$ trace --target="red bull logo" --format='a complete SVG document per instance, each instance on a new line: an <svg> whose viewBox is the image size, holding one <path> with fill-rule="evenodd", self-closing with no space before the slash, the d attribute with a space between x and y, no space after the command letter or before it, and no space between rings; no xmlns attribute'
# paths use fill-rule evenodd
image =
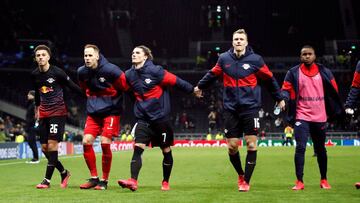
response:
<svg viewBox="0 0 360 203"><path fill-rule="evenodd" d="M39 90L40 92L46 94L46 93L54 91L53 88L45 86L42 86Z"/></svg>

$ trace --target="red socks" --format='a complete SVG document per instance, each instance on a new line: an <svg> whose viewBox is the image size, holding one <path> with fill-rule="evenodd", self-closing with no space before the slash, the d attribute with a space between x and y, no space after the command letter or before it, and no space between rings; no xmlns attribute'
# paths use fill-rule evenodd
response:
<svg viewBox="0 0 360 203"><path fill-rule="evenodd" d="M84 144L83 147L84 151L83 155L87 165L90 171L90 173L92 177L96 177L98 176L96 166L96 158L93 147L91 144Z"/></svg>
<svg viewBox="0 0 360 203"><path fill-rule="evenodd" d="M101 144L102 150L102 169L103 175L102 179L107 180L108 180L111 167L112 159L112 152L110 148L110 144Z"/></svg>
<svg viewBox="0 0 360 203"><path fill-rule="evenodd" d="M102 179L107 180L108 180L111 166L112 160L112 152L110 148L110 144L101 144L102 150L102 170L103 174ZM93 147L92 145L85 145L87 144L83 145L84 149L84 157L87 165L90 171L91 176L93 177L97 177L98 175L96 167L96 158Z"/></svg>

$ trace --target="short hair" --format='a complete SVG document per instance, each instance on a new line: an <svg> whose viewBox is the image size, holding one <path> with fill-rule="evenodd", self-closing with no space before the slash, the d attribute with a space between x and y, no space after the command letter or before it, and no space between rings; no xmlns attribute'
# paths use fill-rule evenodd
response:
<svg viewBox="0 0 360 203"><path fill-rule="evenodd" d="M96 45L92 44L86 44L84 47L84 49L88 48L92 48L98 53L100 53L100 50Z"/></svg>
<svg viewBox="0 0 360 203"><path fill-rule="evenodd" d="M315 50L313 46L309 45L305 45L301 48L300 52L301 54L301 50L305 48L308 48L313 50L315 54Z"/></svg>
<svg viewBox="0 0 360 203"><path fill-rule="evenodd" d="M48 56L51 56L51 51L49 47L45 45L41 44L43 45L38 45L34 50L34 54L39 50L43 50L48 51L46 52L50 55Z"/></svg>
<svg viewBox="0 0 360 203"><path fill-rule="evenodd" d="M245 30L246 29L239 29L237 30L233 33L233 37L235 34L244 34L248 40L248 36Z"/></svg>
<svg viewBox="0 0 360 203"><path fill-rule="evenodd" d="M35 96L35 91L33 90L31 90L27 93L33 96Z"/></svg>
<svg viewBox="0 0 360 203"><path fill-rule="evenodd" d="M148 59L153 60L154 57L153 57L151 49L143 45L138 45L140 46L136 46L135 48L139 48L143 50L145 54L148 58Z"/></svg>

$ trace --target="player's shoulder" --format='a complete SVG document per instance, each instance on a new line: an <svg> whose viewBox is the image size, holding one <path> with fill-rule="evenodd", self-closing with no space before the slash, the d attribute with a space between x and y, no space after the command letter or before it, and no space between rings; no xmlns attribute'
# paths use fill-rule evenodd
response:
<svg viewBox="0 0 360 203"><path fill-rule="evenodd" d="M151 76L152 77L160 79L163 78L166 72L166 71L162 66L158 65L154 65L150 70L149 68L149 72Z"/></svg>
<svg viewBox="0 0 360 203"><path fill-rule="evenodd" d="M57 66L53 65L50 65L49 71L50 70L52 72L59 73L57 74L61 74L65 73L65 71Z"/></svg>
<svg viewBox="0 0 360 203"><path fill-rule="evenodd" d="M84 66L86 65L84 65L80 66L77 70L77 73L83 73L87 72L87 69L89 69Z"/></svg>
<svg viewBox="0 0 360 203"><path fill-rule="evenodd" d="M218 58L222 60L231 59L232 58L231 53L230 51L226 51L226 52L221 53Z"/></svg>
<svg viewBox="0 0 360 203"><path fill-rule="evenodd" d="M36 68L32 70L31 75L33 75L34 76L39 74L40 72L38 68Z"/></svg>

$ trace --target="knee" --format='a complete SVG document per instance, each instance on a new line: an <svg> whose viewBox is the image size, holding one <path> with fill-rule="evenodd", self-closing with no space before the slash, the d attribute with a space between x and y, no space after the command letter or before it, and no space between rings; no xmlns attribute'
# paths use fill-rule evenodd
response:
<svg viewBox="0 0 360 203"><path fill-rule="evenodd" d="M101 138L101 143L104 144L111 144L112 141L111 138L110 138L103 136ZM90 141L92 142L94 141ZM91 144L93 143L89 143Z"/></svg>
<svg viewBox="0 0 360 203"><path fill-rule="evenodd" d="M236 154L238 152L238 148L228 148L228 153L232 155Z"/></svg>
<svg viewBox="0 0 360 203"><path fill-rule="evenodd" d="M169 147L164 147L166 148L162 148L162 152L165 153L169 153L171 150L171 148Z"/></svg>
<svg viewBox="0 0 360 203"><path fill-rule="evenodd" d="M57 151L58 149L58 143L57 142L55 143L49 143L48 147L48 151Z"/></svg>
<svg viewBox="0 0 360 203"><path fill-rule="evenodd" d="M236 154L238 151L238 145L235 143L229 143L228 146L228 150L229 154Z"/></svg>
<svg viewBox="0 0 360 203"><path fill-rule="evenodd" d="M247 150L250 151L255 151L256 149L256 142L252 141L248 141L250 142L247 142Z"/></svg>
<svg viewBox="0 0 360 203"><path fill-rule="evenodd" d="M86 134L83 138L83 144L85 145L89 145L93 144L94 140L94 137L92 135L88 134Z"/></svg>
<svg viewBox="0 0 360 203"><path fill-rule="evenodd" d="M134 146L134 148L141 148L139 149L145 150L146 145L141 143L135 143Z"/></svg>

